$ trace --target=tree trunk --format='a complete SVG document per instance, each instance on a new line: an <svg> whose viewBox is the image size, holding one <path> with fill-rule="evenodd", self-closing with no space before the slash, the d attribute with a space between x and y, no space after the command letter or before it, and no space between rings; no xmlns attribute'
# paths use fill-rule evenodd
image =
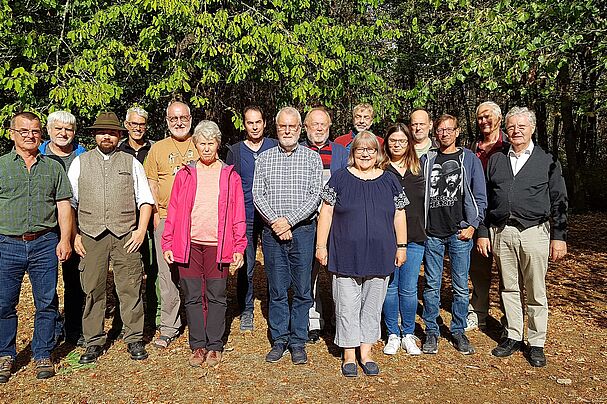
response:
<svg viewBox="0 0 607 404"><path fill-rule="evenodd" d="M565 64L560 70L558 75L558 79L560 90L560 105L562 120L562 126L565 143L565 149L567 162L567 166L565 177L567 181L570 209L577 211L582 211L586 209L586 202L585 193L581 179L581 172L577 157L577 135L574 123L573 108L573 103L570 92L570 80L569 65Z"/></svg>

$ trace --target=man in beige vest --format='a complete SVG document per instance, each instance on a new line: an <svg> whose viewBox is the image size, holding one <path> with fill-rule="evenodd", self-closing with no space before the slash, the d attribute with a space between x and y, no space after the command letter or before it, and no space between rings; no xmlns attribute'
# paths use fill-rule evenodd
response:
<svg viewBox="0 0 607 404"><path fill-rule="evenodd" d="M106 338L104 330L104 317L106 305L106 281L110 258L113 264L114 280L120 303L121 315L124 325L124 339L132 360L145 360L148 356L142 341L144 317L142 299L140 293L142 277L141 255L138 251L143 241L154 203L143 167L133 156L116 150L119 141L124 129L113 112L101 112L91 128L95 137L97 148L78 156L73 162L68 173L73 192L72 207L77 211L79 228L74 243L74 249L82 257L80 279L86 298L82 322L87 348L79 363L94 363L102 353ZM141 213L137 221L137 208Z"/></svg>

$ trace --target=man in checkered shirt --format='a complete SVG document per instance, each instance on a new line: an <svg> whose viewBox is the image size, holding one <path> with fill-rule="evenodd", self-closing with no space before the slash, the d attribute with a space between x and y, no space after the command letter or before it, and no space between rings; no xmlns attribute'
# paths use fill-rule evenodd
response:
<svg viewBox="0 0 607 404"><path fill-rule="evenodd" d="M257 159L252 190L254 205L266 222L262 234L262 241L266 274L268 278L269 296L269 326L273 347L266 356L266 362L278 362L289 348L293 364L304 364L308 361L305 349L308 327L308 312L312 302L311 291L311 270L314 253L314 243L316 227L316 215L322 184L322 161L318 153L298 144L301 128L301 117L298 111L291 107L285 107L276 114L276 126L279 145L260 154ZM293 290L292 308L289 308L288 291L291 286Z"/></svg>

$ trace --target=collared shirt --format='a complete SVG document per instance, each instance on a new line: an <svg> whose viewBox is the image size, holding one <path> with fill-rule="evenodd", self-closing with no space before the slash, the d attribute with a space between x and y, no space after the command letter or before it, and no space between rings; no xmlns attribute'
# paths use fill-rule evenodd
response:
<svg viewBox="0 0 607 404"><path fill-rule="evenodd" d="M0 158L0 234L9 235L21 235L27 233L40 231L56 227L58 223L56 214L57 202L71 198L72 192L65 172L60 163L39 153L37 159L28 172L25 162L14 150Z"/></svg>
<svg viewBox="0 0 607 404"><path fill-rule="evenodd" d="M490 157L494 154L500 151L504 148L506 142L504 142L505 134L500 130L498 138L496 142L487 148L482 148L482 140L478 140L473 146L472 150L481 161L484 170L486 170L487 164Z"/></svg>
<svg viewBox="0 0 607 404"><path fill-rule="evenodd" d="M287 153L281 146L272 148L261 153L257 159L252 190L255 207L268 223L272 223L281 217L285 217L291 226L311 217L315 212L320 201L320 193L322 186L322 162L319 154L305 147L298 145L291 153Z"/></svg>
<svg viewBox="0 0 607 404"><path fill-rule="evenodd" d="M518 155L515 153L511 146L508 153L509 158L512 169L513 175L516 176L517 174L525 164L531 155L532 151L533 151L534 145L533 141L531 141L527 148Z"/></svg>
<svg viewBox="0 0 607 404"><path fill-rule="evenodd" d="M135 198L138 209L143 204L147 204L154 205L155 203L147 179L143 166L137 159L133 158L133 163L132 167L133 175L133 184L135 192ZM78 185L80 174L80 156L77 156L71 165L68 173L69 181L71 184L73 192L73 196L71 200L71 204L74 208L78 208ZM94 149L101 154L104 160L109 160L112 153L107 155L100 151L99 148Z"/></svg>
<svg viewBox="0 0 607 404"><path fill-rule="evenodd" d="M128 138L119 143L117 150L125 152L133 156L142 164L143 164L151 147L153 142L147 139L144 144L136 151L129 143Z"/></svg>

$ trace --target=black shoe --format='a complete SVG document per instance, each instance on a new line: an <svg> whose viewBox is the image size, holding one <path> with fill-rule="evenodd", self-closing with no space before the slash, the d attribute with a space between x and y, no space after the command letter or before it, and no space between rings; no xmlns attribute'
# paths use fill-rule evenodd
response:
<svg viewBox="0 0 607 404"><path fill-rule="evenodd" d="M475 349L468 339L464 333L453 334L453 344L456 349L461 353L465 355L470 355L475 353Z"/></svg>
<svg viewBox="0 0 607 404"><path fill-rule="evenodd" d="M136 360L143 360L148 358L148 354L146 350L145 349L144 343L140 341L136 342L130 343L127 346L127 350L131 356L131 359Z"/></svg>
<svg viewBox="0 0 607 404"><path fill-rule="evenodd" d="M497 346L491 351L492 355L496 357L506 357L510 356L521 349L523 345L521 341L517 341L509 338L506 338Z"/></svg>
<svg viewBox="0 0 607 404"><path fill-rule="evenodd" d="M308 338L307 342L313 344L317 343L320 339L320 330L309 330L308 334Z"/></svg>
<svg viewBox="0 0 607 404"><path fill-rule="evenodd" d="M55 375L55 371L54 366L50 358L43 358L45 359L35 360L37 374L36 377L38 379L47 379L52 377Z"/></svg>
<svg viewBox="0 0 607 404"><path fill-rule="evenodd" d="M547 362L544 352L543 347L530 346L527 351L527 359L531 366L536 367L542 367L546 366Z"/></svg>
<svg viewBox="0 0 607 404"><path fill-rule="evenodd" d="M307 354L305 350L305 347L292 347L291 350L291 355L292 363L297 365L302 364L306 364L308 359L307 358Z"/></svg>
<svg viewBox="0 0 607 404"><path fill-rule="evenodd" d="M427 338L426 339L424 343L423 342L422 350L424 354L437 354L438 352L438 336L436 335L430 334L425 337Z"/></svg>
<svg viewBox="0 0 607 404"><path fill-rule="evenodd" d="M281 343L276 343L268 353L265 358L266 361L272 363L278 362L285 355L286 351L286 345Z"/></svg>
<svg viewBox="0 0 607 404"><path fill-rule="evenodd" d="M92 345L87 347L85 353L80 357L79 362L80 364L84 364L95 363L98 357L102 355L103 351L103 347L98 345Z"/></svg>

